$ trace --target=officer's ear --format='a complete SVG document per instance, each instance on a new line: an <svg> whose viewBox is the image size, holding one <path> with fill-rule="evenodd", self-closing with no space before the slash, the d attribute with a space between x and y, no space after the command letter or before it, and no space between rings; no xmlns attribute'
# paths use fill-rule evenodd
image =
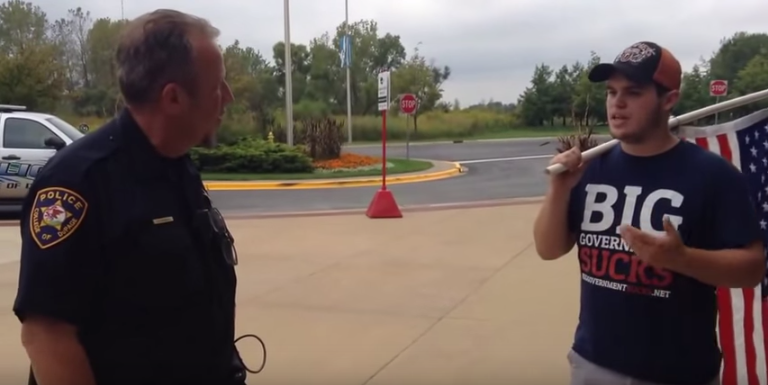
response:
<svg viewBox="0 0 768 385"><path fill-rule="evenodd" d="M160 104L164 110L172 114L183 113L189 104L190 100L189 96L185 89L176 83L168 83L162 88L160 96Z"/></svg>

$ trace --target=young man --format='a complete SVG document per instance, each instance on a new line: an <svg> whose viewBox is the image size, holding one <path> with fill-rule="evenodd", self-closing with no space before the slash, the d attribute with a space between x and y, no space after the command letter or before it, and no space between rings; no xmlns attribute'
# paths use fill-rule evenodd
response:
<svg viewBox="0 0 768 385"><path fill-rule="evenodd" d="M718 384L721 358L716 331L716 287L755 287L764 275L763 247L757 215L744 176L724 159L693 144L679 139L670 132L667 122L680 94L681 66L669 51L651 42L640 42L626 49L613 62L596 65L589 74L590 81L607 83L606 105L611 133L621 144L585 165L577 148L554 157L552 163L563 163L569 171L552 177L545 200L535 224L534 235L537 251L543 260L554 260L568 253L576 243L581 271L581 309L573 347L568 356L572 368L571 385L659 384L684 385Z"/></svg>

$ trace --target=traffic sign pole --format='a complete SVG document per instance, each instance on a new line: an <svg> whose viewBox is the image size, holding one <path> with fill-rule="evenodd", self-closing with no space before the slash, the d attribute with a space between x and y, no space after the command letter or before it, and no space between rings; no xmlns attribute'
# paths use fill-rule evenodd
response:
<svg viewBox="0 0 768 385"><path fill-rule="evenodd" d="M406 126L405 124L406 132L406 159L410 161L410 134L409 125L410 117L411 116L407 115L405 116L406 122Z"/></svg>
<svg viewBox="0 0 768 385"><path fill-rule="evenodd" d="M415 95L411 94L404 94L400 96L400 112L406 115L406 158L410 159L409 149L410 145L410 135L409 124L410 118L415 112L417 107L417 103Z"/></svg>
<svg viewBox="0 0 768 385"><path fill-rule="evenodd" d="M402 214L392 192L386 188L386 175L387 161L386 150L387 128L387 114L390 103L390 73L387 69L378 74L378 108L382 115L382 186L380 190L375 193L373 198L369 205L366 214L369 218L401 218Z"/></svg>
<svg viewBox="0 0 768 385"><path fill-rule="evenodd" d="M379 110L382 114L382 125L381 129L382 135L382 190L386 190L386 145L387 135L386 131L387 127L386 121L388 109L390 104L389 85L390 87L390 75L389 71L384 71L379 74L378 101L378 106Z"/></svg>
<svg viewBox="0 0 768 385"><path fill-rule="evenodd" d="M386 124L387 116L387 111L382 111L382 125L381 129L382 135L382 190L387 190L386 181L386 172L387 156L386 151L387 149L386 144L387 132L386 134L387 122Z"/></svg>
<svg viewBox="0 0 768 385"><path fill-rule="evenodd" d="M714 124L717 125L718 123L719 117L719 113L716 113L715 116L714 120L715 118ZM715 104L719 104L720 98L718 97L720 96L716 97Z"/></svg>

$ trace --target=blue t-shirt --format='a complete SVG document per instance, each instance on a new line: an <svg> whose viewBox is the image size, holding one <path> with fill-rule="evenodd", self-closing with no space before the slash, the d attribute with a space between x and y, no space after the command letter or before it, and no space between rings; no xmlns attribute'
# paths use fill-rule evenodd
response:
<svg viewBox="0 0 768 385"><path fill-rule="evenodd" d="M666 153L648 157L638 157L625 153L619 145L590 162L580 182L572 191L569 209L569 227L576 234L581 275L581 308L573 349L586 359L598 365L641 380L678 385L704 384L719 375L721 357L716 331L717 309L716 288L690 277L646 265L636 258L619 234L619 224L627 223L647 232L663 233L663 217L668 216L680 233L685 244L690 247L712 250L741 247L763 238L745 176L723 158L692 143L681 141Z"/></svg>

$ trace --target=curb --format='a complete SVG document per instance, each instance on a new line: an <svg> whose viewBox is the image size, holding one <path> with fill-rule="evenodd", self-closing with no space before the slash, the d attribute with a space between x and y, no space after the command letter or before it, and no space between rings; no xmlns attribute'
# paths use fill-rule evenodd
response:
<svg viewBox="0 0 768 385"><path fill-rule="evenodd" d="M540 203L544 201L544 196L534 197L508 198L481 201L418 205L401 207L401 211L405 213L468 209L510 206L520 206ZM281 218L285 219L294 218L333 216L365 215L366 208L357 208L355 209L321 210L311 211L276 212L272 213L238 213L226 212L222 213L227 221L267 219L276 219ZM16 220L0 220L0 228L5 227L18 227L20 221Z"/></svg>
<svg viewBox="0 0 768 385"><path fill-rule="evenodd" d="M204 182L205 187L211 191L232 191L257 190L311 189L330 188L358 187L377 186L382 183L382 177L366 177L355 179L323 180L293 181L289 182L284 181L268 182L218 182L216 181ZM399 184L421 182L436 180L451 177L465 172L466 168L455 162L446 162L452 165L451 169L436 172L419 174L387 176L387 184Z"/></svg>
<svg viewBox="0 0 768 385"><path fill-rule="evenodd" d="M409 206L401 206L400 208L403 213L410 213L440 211L484 208L510 206L521 206L539 204L544 201L544 196L538 197L507 198L469 202L461 202L438 204L429 204ZM231 213L227 212L223 213L226 220L231 221L243 220L304 218L311 217L342 216L364 215L367 209L363 208L349 209L327 210L261 213Z"/></svg>
<svg viewBox="0 0 768 385"><path fill-rule="evenodd" d="M484 139L450 139L431 141L413 141L408 144L411 146L446 144L480 143L491 142L514 142L537 141L556 140L558 136L547 136L543 137L530 137L508 138ZM381 143L369 143L357 144L353 142L351 145L346 143L342 146L348 148L361 147L381 147ZM387 147L406 146L406 142L388 142ZM593 138L600 138L611 139L611 136L607 134L598 134L593 136Z"/></svg>

